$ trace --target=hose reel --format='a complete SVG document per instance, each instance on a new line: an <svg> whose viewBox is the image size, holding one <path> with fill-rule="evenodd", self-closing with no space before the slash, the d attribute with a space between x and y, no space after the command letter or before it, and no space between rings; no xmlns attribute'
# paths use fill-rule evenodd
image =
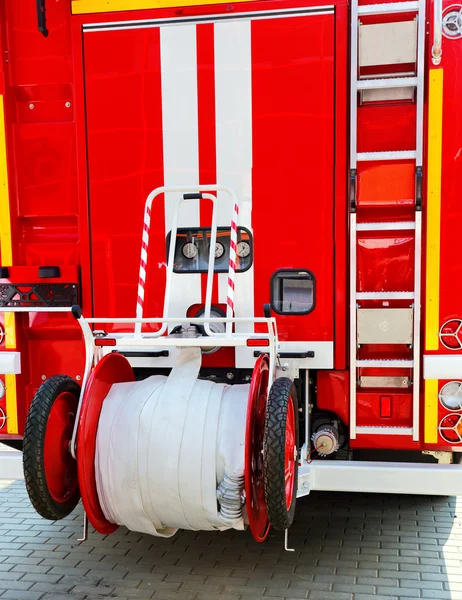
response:
<svg viewBox="0 0 462 600"><path fill-rule="evenodd" d="M203 530L244 529L248 525L256 541L264 541L269 533L271 513L276 528L288 527L292 521L296 487L297 444L294 405L286 413L293 416L290 425L275 430L275 410L280 409L285 387L293 391L293 383L285 378L275 380L268 397L269 363L267 354L257 359L250 385L224 385L198 378L201 361L201 347L182 348L176 365L168 377L156 375L137 382L128 360L118 352L107 354L98 362L85 387L78 427L77 444L77 477L71 485L80 487L83 505L92 526L101 534L110 534L122 524L133 530L168 538L179 529ZM56 469L45 465L41 474L46 482L56 475ZM28 426L26 443L33 454L36 440ZM42 515L56 520L66 515L63 510ZM26 483L37 477L36 473L25 471ZM273 388L276 392L277 406L270 407ZM265 470L271 474L271 482L265 481ZM286 490L288 469L291 489ZM283 522L280 518L281 498L283 506ZM74 500L67 514L76 506ZM40 513L40 503L33 503Z"/></svg>

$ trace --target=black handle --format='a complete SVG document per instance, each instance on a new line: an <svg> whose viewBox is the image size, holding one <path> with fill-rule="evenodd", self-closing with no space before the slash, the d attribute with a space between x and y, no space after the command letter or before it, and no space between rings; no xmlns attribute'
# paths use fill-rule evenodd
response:
<svg viewBox="0 0 462 600"><path fill-rule="evenodd" d="M36 0L37 15L38 23L38 30L44 37L48 37L49 32L46 26L46 15L45 0Z"/></svg>
<svg viewBox="0 0 462 600"><path fill-rule="evenodd" d="M82 315L82 309L77 305L73 305L71 309L72 314L76 320L80 319Z"/></svg>
<svg viewBox="0 0 462 600"><path fill-rule="evenodd" d="M183 195L183 199L185 200L202 199L202 194L200 193L186 193L184 194Z"/></svg>
<svg viewBox="0 0 462 600"><path fill-rule="evenodd" d="M281 358L297 358L301 359L308 358L314 358L315 356L315 352L313 351L306 351L302 352L282 352L278 353L278 357ZM260 355L266 353L264 352L258 351L254 351L254 357L259 357Z"/></svg>
<svg viewBox="0 0 462 600"><path fill-rule="evenodd" d="M421 211L422 207L422 167L417 167L416 172L416 209L417 211Z"/></svg>
<svg viewBox="0 0 462 600"><path fill-rule="evenodd" d="M167 350L161 350L163 351L147 352L124 352L122 353L125 357L130 358L154 357L169 357L169 351Z"/></svg>

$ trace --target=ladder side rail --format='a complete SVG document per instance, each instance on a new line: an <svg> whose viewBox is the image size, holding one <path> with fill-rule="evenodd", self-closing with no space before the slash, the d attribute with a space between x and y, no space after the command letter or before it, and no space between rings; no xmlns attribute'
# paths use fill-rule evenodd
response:
<svg viewBox="0 0 462 600"><path fill-rule="evenodd" d="M356 414L357 410L356 403L356 383L357 375L356 371L357 367L356 363L357 359L357 330L356 283L357 274L356 273L356 254L357 250L356 246L357 242L356 229L356 212L351 212L350 217L350 439L356 439Z"/></svg>
<svg viewBox="0 0 462 600"><path fill-rule="evenodd" d="M416 111L416 122L417 126L416 137L416 168L422 167L423 161L423 130L424 108L424 89L425 67L425 40L426 18L426 4L425 0L420 0L419 4L418 21L417 57L416 58L417 64Z"/></svg>
<svg viewBox="0 0 462 600"><path fill-rule="evenodd" d="M358 0L352 0L351 7L351 11L350 62L351 60L350 69L350 170L356 169L357 161L357 92L358 70Z"/></svg>
<svg viewBox="0 0 462 600"><path fill-rule="evenodd" d="M421 266L422 244L422 220L420 190L420 185L416 178L416 198L415 231L414 283L414 294L413 353L414 362L413 369L413 418L412 433L413 441L419 441L420 413L420 376L421 300ZM424 101L425 55L426 7L425 0L420 0L419 4L418 19L417 59L416 116L416 173L421 171L423 163L423 135Z"/></svg>

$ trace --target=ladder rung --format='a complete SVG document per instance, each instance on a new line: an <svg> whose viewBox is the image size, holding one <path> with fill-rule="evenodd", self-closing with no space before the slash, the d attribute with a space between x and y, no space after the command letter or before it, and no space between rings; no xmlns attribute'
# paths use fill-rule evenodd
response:
<svg viewBox="0 0 462 600"><path fill-rule="evenodd" d="M418 77L399 77L395 78L389 78L369 79L359 80L357 83L357 89L360 90L376 89L381 88L389 88L412 87L417 86L418 82Z"/></svg>
<svg viewBox="0 0 462 600"><path fill-rule="evenodd" d="M412 368L414 364L413 360L374 359L369 359L367 360L356 360L356 367L359 368L397 368Z"/></svg>
<svg viewBox="0 0 462 600"><path fill-rule="evenodd" d="M358 223L356 227L357 231L386 231L409 230L415 230L415 222L411 221L400 221L398 222L374 222Z"/></svg>
<svg viewBox="0 0 462 600"><path fill-rule="evenodd" d="M355 428L357 434L387 435L413 435L413 429L408 427L376 426L359 426Z"/></svg>
<svg viewBox="0 0 462 600"><path fill-rule="evenodd" d="M373 291L369 292L357 292L356 297L359 300L401 300L414 299L414 292L396 291L382 292L378 292Z"/></svg>
<svg viewBox="0 0 462 600"><path fill-rule="evenodd" d="M370 5L363 5L358 7L358 16L370 15L393 14L418 11L419 9L419 1L404 1L403 2L385 3Z"/></svg>
<svg viewBox="0 0 462 600"><path fill-rule="evenodd" d="M416 159L416 151L405 150L407 151L397 151L375 152L362 152L357 154L357 161L384 161L405 160Z"/></svg>

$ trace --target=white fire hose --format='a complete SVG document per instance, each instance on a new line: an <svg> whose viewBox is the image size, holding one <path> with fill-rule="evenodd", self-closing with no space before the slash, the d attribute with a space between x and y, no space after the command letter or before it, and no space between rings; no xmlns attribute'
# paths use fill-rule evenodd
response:
<svg viewBox="0 0 462 600"><path fill-rule="evenodd" d="M99 500L106 519L135 531L170 538L178 529L205 530L243 529L244 446L249 385L225 385L197 379L201 364L201 348L184 348L169 376L153 376L139 382L114 384L104 402L98 426L96 453L96 478Z"/></svg>

